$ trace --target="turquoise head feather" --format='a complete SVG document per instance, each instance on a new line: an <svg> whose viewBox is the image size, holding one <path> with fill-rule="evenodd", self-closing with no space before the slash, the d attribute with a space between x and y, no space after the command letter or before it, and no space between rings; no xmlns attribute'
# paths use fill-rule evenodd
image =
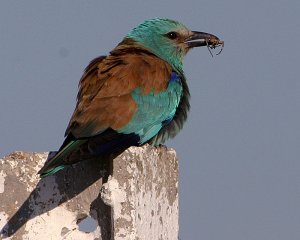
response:
<svg viewBox="0 0 300 240"><path fill-rule="evenodd" d="M155 18L153 19L147 20L138 26L128 33L126 37L134 40L139 43L143 46L162 59L168 62L174 69L182 70L182 62L189 48L185 40L193 33L189 29L182 24L176 21L168 19Z"/></svg>

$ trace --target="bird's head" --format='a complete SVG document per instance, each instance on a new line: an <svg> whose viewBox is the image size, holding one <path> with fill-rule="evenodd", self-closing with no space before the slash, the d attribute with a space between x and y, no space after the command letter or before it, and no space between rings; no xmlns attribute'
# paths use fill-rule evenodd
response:
<svg viewBox="0 0 300 240"><path fill-rule="evenodd" d="M214 47L219 45L223 43L214 35L202 32L191 31L186 27L182 24L176 21L168 19L155 18L153 19L147 20L142 23L129 32L126 37L132 39L159 57L171 64L174 69L182 70L182 63L185 56L190 49L194 47L205 46L210 46Z"/></svg>

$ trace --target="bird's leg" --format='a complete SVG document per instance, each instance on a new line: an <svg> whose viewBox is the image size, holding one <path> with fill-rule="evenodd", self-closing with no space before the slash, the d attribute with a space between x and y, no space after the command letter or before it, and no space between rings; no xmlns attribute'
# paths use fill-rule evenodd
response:
<svg viewBox="0 0 300 240"><path fill-rule="evenodd" d="M163 144L158 144L160 145L154 146L158 149L163 148L164 150L168 150L168 147L167 146Z"/></svg>

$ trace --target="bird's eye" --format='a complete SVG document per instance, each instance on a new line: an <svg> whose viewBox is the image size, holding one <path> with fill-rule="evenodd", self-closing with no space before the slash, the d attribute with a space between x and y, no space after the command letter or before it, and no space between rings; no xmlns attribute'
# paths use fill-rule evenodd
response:
<svg viewBox="0 0 300 240"><path fill-rule="evenodd" d="M175 32L170 32L165 35L168 37L168 38L173 40L176 39L178 34Z"/></svg>

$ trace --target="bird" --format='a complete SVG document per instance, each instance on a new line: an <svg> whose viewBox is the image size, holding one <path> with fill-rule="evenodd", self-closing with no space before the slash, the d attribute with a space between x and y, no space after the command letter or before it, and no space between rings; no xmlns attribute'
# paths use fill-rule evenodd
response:
<svg viewBox="0 0 300 240"><path fill-rule="evenodd" d="M183 60L189 50L196 47L207 46L211 48L224 44L219 38L214 35L204 32L192 31L180 22L164 18L155 18L146 20L131 30L117 46L106 56L100 56L91 61L84 71L78 85L77 104L65 132L65 140L54 156L48 160L38 173L43 177L51 175L69 165L95 157L102 156L116 152L120 153L131 146L141 146L147 143L156 146L163 144L169 139L175 137L186 121L190 106L189 100L190 96L189 90L183 69Z"/></svg>

